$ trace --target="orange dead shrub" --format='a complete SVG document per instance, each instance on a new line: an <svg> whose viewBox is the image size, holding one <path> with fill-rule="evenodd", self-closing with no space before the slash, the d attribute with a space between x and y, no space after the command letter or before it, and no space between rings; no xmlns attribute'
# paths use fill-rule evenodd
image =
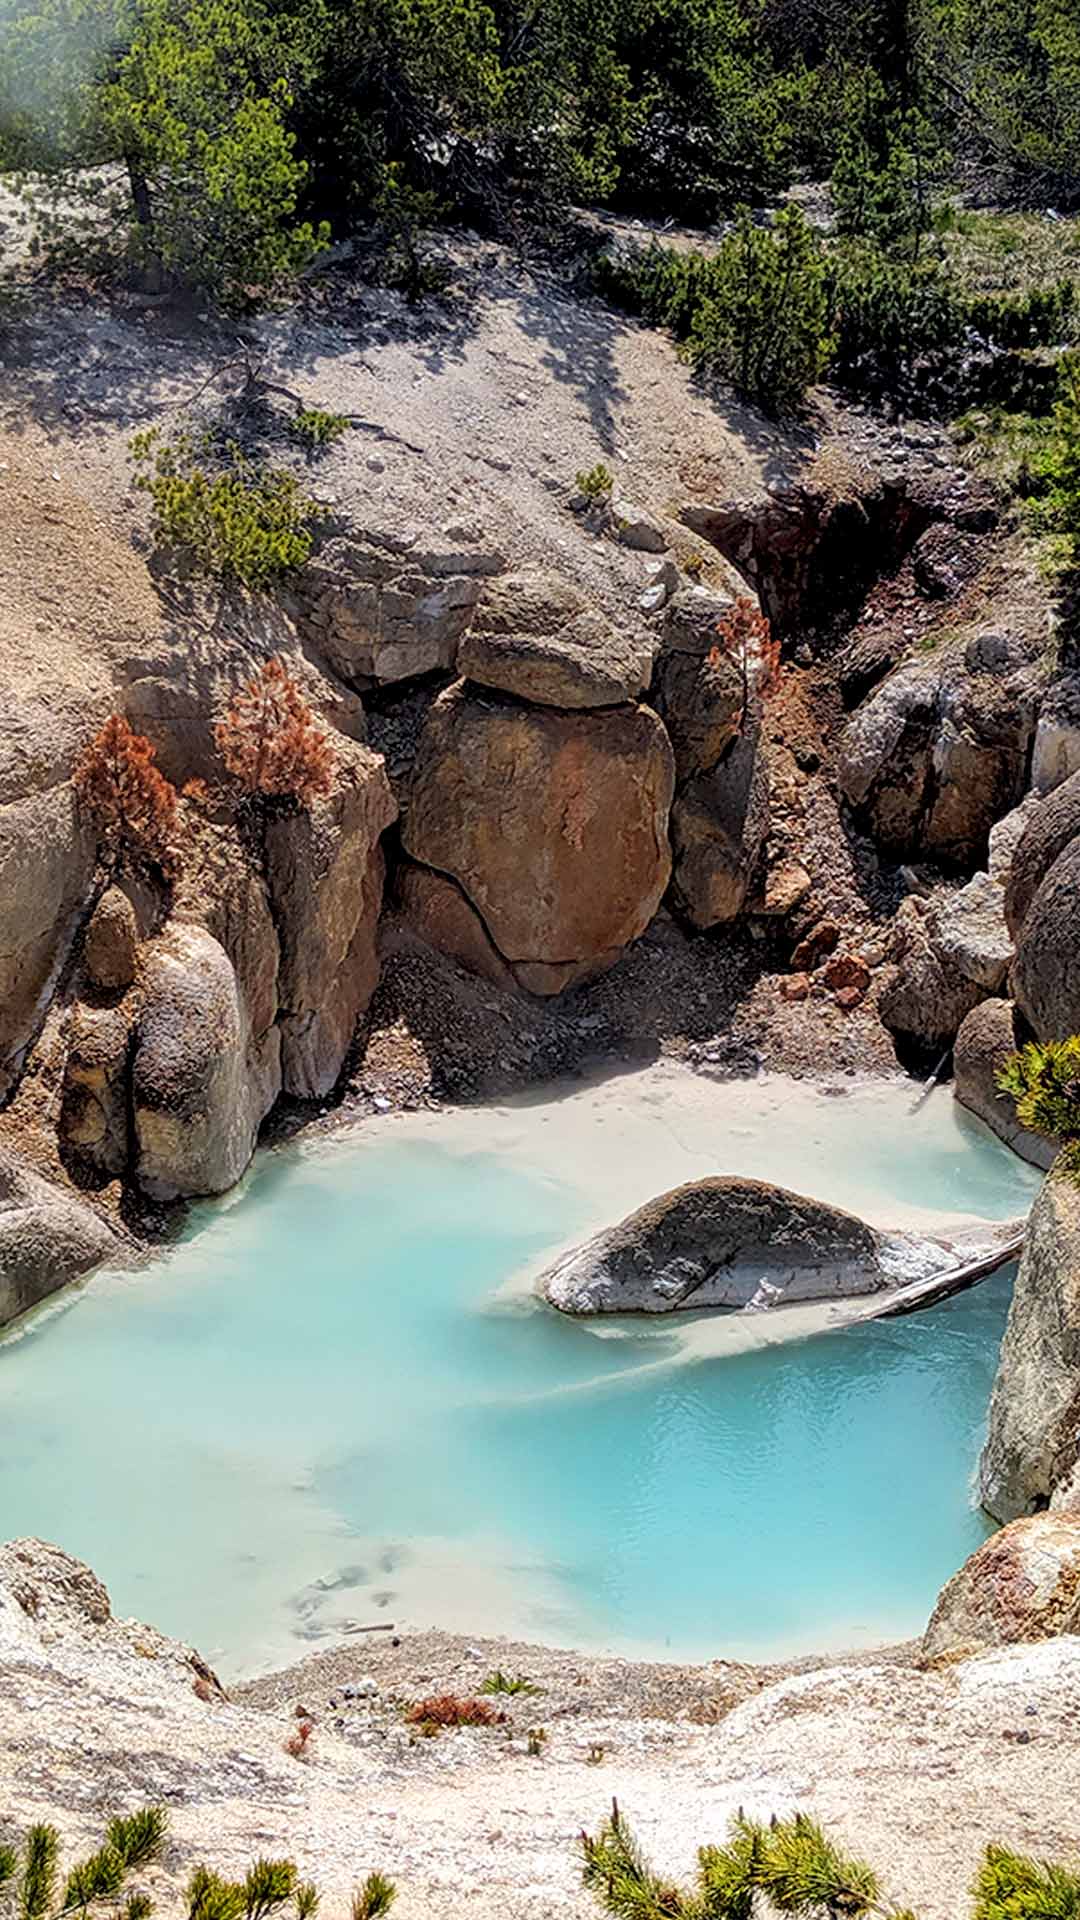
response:
<svg viewBox="0 0 1080 1920"><path fill-rule="evenodd" d="M146 737L135 733L124 716L115 714L109 718L82 755L73 772L73 784L79 801L92 820L109 864L115 869L124 861L155 867L169 877L176 869L177 796L174 788L155 765L156 749Z"/></svg>
<svg viewBox="0 0 1080 1920"><path fill-rule="evenodd" d="M311 1744L315 1729L313 1722L307 1719L301 1719L294 1731L287 1736L283 1743L283 1749L291 1758L304 1759L311 1757Z"/></svg>
<svg viewBox="0 0 1080 1920"><path fill-rule="evenodd" d="M738 597L717 625L718 640L707 657L708 664L718 664L723 656L732 659L741 672L743 683L743 717L752 698L765 699L778 683L780 662L780 643L772 635L769 621L750 598Z"/></svg>
<svg viewBox="0 0 1080 1920"><path fill-rule="evenodd" d="M249 795L293 800L306 807L331 791L336 761L329 741L279 655L274 657L234 696L224 720L215 729L216 741L228 771Z"/></svg>
<svg viewBox="0 0 1080 1920"><path fill-rule="evenodd" d="M485 1726L498 1724L504 1717L486 1701L475 1697L462 1697L450 1693L423 1698L409 1708L405 1717L410 1723L429 1728L438 1728L467 1725L472 1726Z"/></svg>

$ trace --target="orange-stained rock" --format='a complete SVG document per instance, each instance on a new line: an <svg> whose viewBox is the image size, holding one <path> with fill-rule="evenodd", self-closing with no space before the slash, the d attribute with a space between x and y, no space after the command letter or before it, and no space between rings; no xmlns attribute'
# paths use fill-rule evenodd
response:
<svg viewBox="0 0 1080 1920"><path fill-rule="evenodd" d="M402 829L403 846L412 859L454 879L521 986L547 996L611 964L625 946L645 930L666 888L672 864L666 831L673 790L673 755L666 731L651 709L629 705L573 714L477 695L459 682L432 704L420 742Z"/></svg>
<svg viewBox="0 0 1080 1920"><path fill-rule="evenodd" d="M1019 1519L1004 1527L976 1550L941 1591L922 1643L922 1657L927 1662L963 1658L1005 1644L1043 1640L1080 1631L1080 1512L1062 1509Z"/></svg>

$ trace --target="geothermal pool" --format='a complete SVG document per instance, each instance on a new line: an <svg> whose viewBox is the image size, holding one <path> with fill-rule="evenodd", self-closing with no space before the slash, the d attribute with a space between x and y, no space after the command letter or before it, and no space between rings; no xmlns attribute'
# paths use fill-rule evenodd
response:
<svg viewBox="0 0 1080 1920"><path fill-rule="evenodd" d="M725 1354L713 1319L567 1321L533 1301L528 1278L559 1247L677 1181L712 1171L757 1174L853 1207L883 1226L1007 1218L1025 1211L1039 1179L940 1092L913 1114L913 1087L901 1080L826 1093L775 1079L721 1086L663 1067L494 1110L406 1116L263 1155L238 1193L197 1210L182 1241L155 1265L73 1289L0 1342L0 1520L4 1535L36 1533L89 1560L109 1585L115 1606L191 1641L231 1676L283 1663L373 1620L491 1632L672 1657L761 1656L878 1641L920 1630L940 1583L985 1534L970 1488L1011 1282L1006 1274L929 1313Z"/></svg>

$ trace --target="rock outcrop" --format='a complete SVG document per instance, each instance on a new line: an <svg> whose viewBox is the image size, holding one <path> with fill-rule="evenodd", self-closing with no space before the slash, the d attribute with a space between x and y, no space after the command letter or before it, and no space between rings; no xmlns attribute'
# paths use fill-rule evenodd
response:
<svg viewBox="0 0 1080 1920"><path fill-rule="evenodd" d="M309 809L276 817L266 828L266 862L271 910L279 941L278 1020L281 1036L281 1083L286 1094L308 1099L324 1097L338 1081L360 1017L369 1003L379 977L376 944L384 874L381 835L395 817L396 809L381 759L361 747L341 748L334 792Z"/></svg>
<svg viewBox="0 0 1080 1920"><path fill-rule="evenodd" d="M1034 895L1016 939L1016 956L1011 975L1014 997L1039 1040L1064 1039L1080 1031L1080 940L1076 939L1080 916L1080 836L1052 864Z"/></svg>
<svg viewBox="0 0 1080 1920"><path fill-rule="evenodd" d="M922 1640L922 1659L927 1664L968 1658L1004 1645L1037 1641L1080 1632L1080 1512L1043 1513L1011 1522L985 1542L943 1588Z"/></svg>
<svg viewBox="0 0 1080 1920"><path fill-rule="evenodd" d="M648 641L618 628L561 576L538 570L505 575L489 584L457 652L457 669L473 683L509 693L534 703L568 709L603 707L633 700L648 689L654 653Z"/></svg>
<svg viewBox="0 0 1080 1920"><path fill-rule="evenodd" d="M625 1312L663 1313L683 1309L760 1306L870 1293L897 1282L904 1257L898 1244L847 1212L762 1182L730 1177L717 1177L693 1182L665 1193L562 1257L538 1279L543 1298L563 1312L580 1315Z"/></svg>
<svg viewBox="0 0 1080 1920"><path fill-rule="evenodd" d="M1028 812L1012 853L1005 890L1005 912L1007 924L1014 938L1019 935L1034 898L1052 866L1080 834L1080 776L1080 772L1065 781L1050 795L1025 802Z"/></svg>
<svg viewBox="0 0 1080 1920"><path fill-rule="evenodd" d="M303 586L290 603L302 633L341 678L353 687L387 684L454 667L458 644L474 616L486 579L502 571L503 559L472 528L452 527L438 540L426 540L418 532L373 531L363 538L343 538L329 544L304 576Z"/></svg>
<svg viewBox="0 0 1080 1920"><path fill-rule="evenodd" d="M905 902L896 920L905 951L877 999L881 1020L891 1032L922 1047L944 1050L952 1041L966 1016L985 998L986 988L963 971L937 949L931 915L920 912L920 901Z"/></svg>
<svg viewBox="0 0 1080 1920"><path fill-rule="evenodd" d="M118 886L110 886L98 901L86 930L83 949L83 963L91 984L104 993L123 992L133 983L136 971L139 936L135 910L129 897Z"/></svg>
<svg viewBox="0 0 1080 1920"><path fill-rule="evenodd" d="M735 919L742 911L759 872L770 823L769 779L756 723L751 725L737 738L714 768L687 781L677 792L671 815L671 835L673 859L672 893L675 905L696 927L707 928Z"/></svg>
<svg viewBox="0 0 1080 1920"><path fill-rule="evenodd" d="M1080 672L1062 674L1048 692L1040 711L1033 748L1031 777L1034 790L1046 794L1080 771Z"/></svg>
<svg viewBox="0 0 1080 1920"><path fill-rule="evenodd" d="M1018 803L1023 793L1035 717L1040 671L1020 645L986 649L977 637L958 653L901 666L852 715L840 744L839 776L845 797L885 852L900 858L916 855L962 866L986 859L991 826Z"/></svg>
<svg viewBox="0 0 1080 1920"><path fill-rule="evenodd" d="M954 1043L954 1091L956 1099L979 1118L1014 1151L1038 1167L1049 1168L1057 1151L1049 1140L1024 1128L1016 1119L1014 1101L998 1091L997 1076L1007 1060L1023 1042L1014 1004L1002 998L989 998L973 1009L963 1020Z"/></svg>
<svg viewBox="0 0 1080 1920"><path fill-rule="evenodd" d="M454 881L478 916L488 936L522 988L546 996L607 967L649 924L667 885L671 869L667 827L673 788L673 754L664 728L650 708L623 706L573 714L482 696L459 684L440 696L427 714L402 827L402 846L412 860Z"/></svg>
<svg viewBox="0 0 1080 1920"><path fill-rule="evenodd" d="M58 1289L118 1251L117 1239L101 1219L86 1205L40 1176L12 1151L0 1147L0 1325L6 1323Z"/></svg>
<svg viewBox="0 0 1080 1920"><path fill-rule="evenodd" d="M274 1069L252 1055L250 1027L232 964L220 944L201 928L177 923L145 949L143 994L135 1031L132 1067L132 1104L138 1186L153 1199L165 1200L220 1193L236 1183L251 1159L258 1130L278 1091Z"/></svg>
<svg viewBox="0 0 1080 1920"><path fill-rule="evenodd" d="M1065 1171L1055 1168L1048 1176L1032 1209L991 1399L987 1440L980 1460L979 1487L982 1504L998 1520L1007 1521L1071 1499L1080 1453L1080 1187Z"/></svg>

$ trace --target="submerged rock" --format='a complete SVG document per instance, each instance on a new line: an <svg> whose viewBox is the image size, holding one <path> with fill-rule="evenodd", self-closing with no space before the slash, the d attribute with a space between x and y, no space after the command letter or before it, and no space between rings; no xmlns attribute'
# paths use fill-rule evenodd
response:
<svg viewBox="0 0 1080 1920"><path fill-rule="evenodd" d="M1039 1641L1080 1631L1080 1513L1059 1511L1017 1520L992 1536L965 1563L942 1590L921 1644L925 1663L960 1659L1011 1643Z"/></svg>
<svg viewBox="0 0 1080 1920"><path fill-rule="evenodd" d="M996 1518L1004 1522L1080 1495L1078 1463L1080 1456L1080 1185L1062 1169L1049 1174L1031 1212L990 1404L988 1434L978 1470L981 1503Z"/></svg>
<svg viewBox="0 0 1080 1920"><path fill-rule="evenodd" d="M943 1249L878 1233L859 1218L832 1206L759 1181L730 1177L714 1177L682 1186L659 1196L560 1259L540 1277L539 1288L548 1303L567 1313L668 1312L682 1308L763 1306L870 1293L909 1280L948 1262Z"/></svg>

